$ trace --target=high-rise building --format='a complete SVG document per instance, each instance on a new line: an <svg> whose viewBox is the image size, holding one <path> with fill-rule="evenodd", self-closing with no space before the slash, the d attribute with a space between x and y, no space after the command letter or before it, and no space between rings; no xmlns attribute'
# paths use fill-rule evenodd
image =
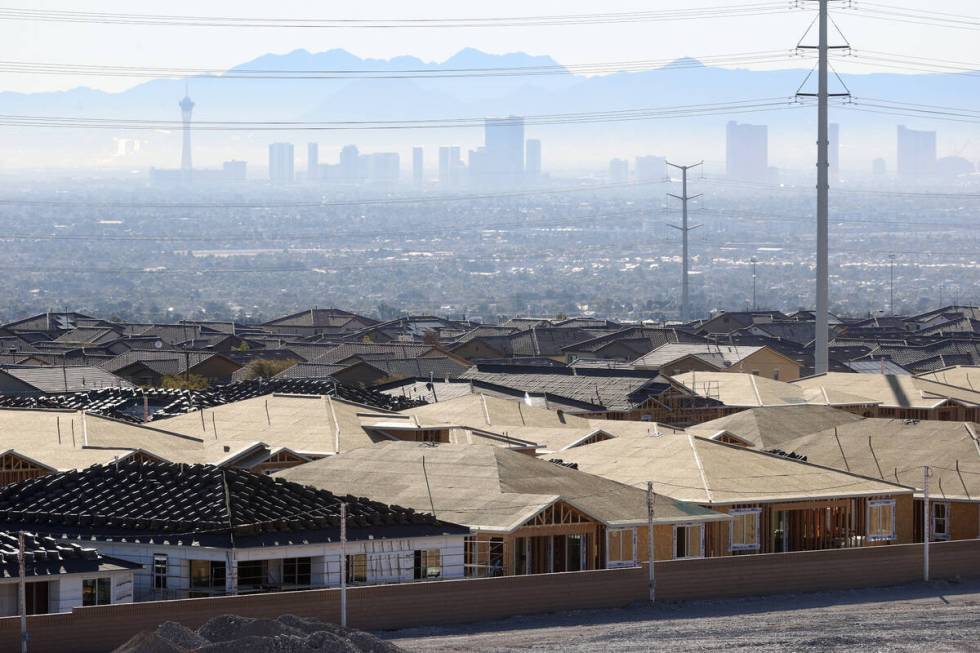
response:
<svg viewBox="0 0 980 653"><path fill-rule="evenodd" d="M314 181L318 180L320 175L318 149L318 143L308 143L307 150L307 181Z"/></svg>
<svg viewBox="0 0 980 653"><path fill-rule="evenodd" d="M727 123L726 138L726 171L729 178L745 181L758 182L766 182L770 176L770 172L768 164L768 127L764 125L738 124L735 120Z"/></svg>
<svg viewBox="0 0 980 653"><path fill-rule="evenodd" d="M877 176L881 176L885 175L887 171L887 167L885 159L881 158L877 158L872 161L872 174Z"/></svg>
<svg viewBox="0 0 980 653"><path fill-rule="evenodd" d="M423 187L424 181L424 152L422 147L413 147L412 152L412 159L413 181L415 187L419 189Z"/></svg>
<svg viewBox="0 0 980 653"><path fill-rule="evenodd" d="M445 146L439 148L439 182L442 187L447 188L457 187L461 181L463 167L463 163L461 157L461 150L459 146Z"/></svg>
<svg viewBox="0 0 980 653"><path fill-rule="evenodd" d="M269 146L269 172L270 180L275 183L292 183L294 179L294 146L290 143L274 143Z"/></svg>
<svg viewBox="0 0 980 653"><path fill-rule="evenodd" d="M840 155L839 124L835 123L829 123L829 178L830 182L838 182L840 178Z"/></svg>
<svg viewBox="0 0 980 653"><path fill-rule="evenodd" d="M525 167L526 179L531 183L535 183L540 180L542 170L541 147L541 141L537 139L529 139L526 141L525 154Z"/></svg>
<svg viewBox="0 0 980 653"><path fill-rule="evenodd" d="M185 179L189 179L192 171L191 134L191 126L192 114L195 104L185 92L185 97L179 102L182 118L182 146L181 167L182 175Z"/></svg>
<svg viewBox="0 0 980 653"><path fill-rule="evenodd" d="M915 177L929 176L935 173L937 156L936 137L936 131L919 131L906 128L903 124L897 127L897 172L899 176L908 178Z"/></svg>
<svg viewBox="0 0 980 653"><path fill-rule="evenodd" d="M225 180L230 181L245 181L247 172L247 161L235 160L223 162L223 175Z"/></svg>
<svg viewBox="0 0 980 653"><path fill-rule="evenodd" d="M370 154L364 157L366 165L367 178L370 182L392 187L398 183L400 175L400 157L398 153L386 152Z"/></svg>
<svg viewBox="0 0 980 653"><path fill-rule="evenodd" d="M610 180L614 183L626 183L629 179L629 160L616 158L611 160L609 163L609 174Z"/></svg>
<svg viewBox="0 0 980 653"><path fill-rule="evenodd" d="M362 181L365 176L360 154L356 145L348 145L343 147L340 154L339 168L339 176L341 180L348 182Z"/></svg>
<svg viewBox="0 0 980 653"><path fill-rule="evenodd" d="M662 180L667 176L666 169L666 160L664 157L650 155L646 156L637 156L635 162L635 175L638 181L643 182L649 182Z"/></svg>
<svg viewBox="0 0 980 653"><path fill-rule="evenodd" d="M495 186L505 186L519 184L523 179L525 167L524 117L510 116L505 118L489 118L485 120L485 155L479 170L471 171L471 175L476 174L484 184Z"/></svg>

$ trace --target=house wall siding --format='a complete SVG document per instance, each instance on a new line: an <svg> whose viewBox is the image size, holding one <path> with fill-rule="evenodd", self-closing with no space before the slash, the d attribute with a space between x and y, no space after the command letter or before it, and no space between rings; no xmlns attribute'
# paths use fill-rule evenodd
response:
<svg viewBox="0 0 980 653"><path fill-rule="evenodd" d="M950 531L951 539L955 540L980 538L980 503L972 502L950 502Z"/></svg>
<svg viewBox="0 0 980 653"><path fill-rule="evenodd" d="M312 582L325 586L338 586L340 581L340 542L282 546L230 549L196 546L160 545L126 542L100 542L97 547L102 554L140 564L144 568L135 572L133 591L136 600L143 600L153 595L152 580L152 564L154 554L165 554L168 558L168 575L166 592L156 593L159 598L179 598L190 589L190 560L228 561L233 553L235 561L256 560L271 560L301 557L312 557ZM442 552L443 578L462 578L464 574L464 535L389 539L360 540L346 543L346 554L351 555L363 553L368 555L368 583L412 582L414 570L414 550L419 549L438 549Z"/></svg>

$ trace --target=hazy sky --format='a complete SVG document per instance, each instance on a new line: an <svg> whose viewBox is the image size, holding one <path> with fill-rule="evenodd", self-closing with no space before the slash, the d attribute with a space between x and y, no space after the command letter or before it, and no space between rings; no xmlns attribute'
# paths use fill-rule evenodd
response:
<svg viewBox="0 0 980 653"><path fill-rule="evenodd" d="M0 40L3 44L2 60L110 65L227 67L268 52L284 53L301 47L314 52L342 47L360 56L387 58L408 53L426 60L443 60L466 46L494 53L517 51L551 55L563 64L724 54L794 47L813 16L802 12L798 14L675 22L484 29L480 28L371 30L367 29L303 29L172 27L0 21ZM221 0L152 2L125 0L34 0L30 2L11 0L6 7L116 12L278 18L406 18L510 16L670 9L745 4L747 0L691 0L690 4L660 0L589 2L581 0L522 2L510 0L483 3L436 0L374 0L369 3L342 2ZM971 62L980 60L980 39L977 32L861 18L839 9L834 15L854 48ZM116 91L139 82L131 79L71 78L0 74L0 89L38 92L84 85ZM927 6L939 12L980 15L978 0L940 0ZM890 5L922 9L927 5L917 0L880 0Z"/></svg>

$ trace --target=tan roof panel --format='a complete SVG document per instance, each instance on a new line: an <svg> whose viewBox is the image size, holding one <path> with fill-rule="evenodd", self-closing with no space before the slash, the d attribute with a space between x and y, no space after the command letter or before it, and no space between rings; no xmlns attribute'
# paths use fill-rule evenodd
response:
<svg viewBox="0 0 980 653"><path fill-rule="evenodd" d="M676 434L645 438L619 438L562 452L562 460L578 464L580 470L639 487L645 487L648 480L653 482L656 493L702 504L723 504L786 501L885 494L908 491L891 484L748 449L724 444L688 434Z"/></svg>
<svg viewBox="0 0 980 653"><path fill-rule="evenodd" d="M721 401L725 405L735 407L787 406L812 404L836 406L873 405L876 401L855 393L850 393L834 387L825 392L822 388L813 388L783 382L752 374L724 372L687 372L670 378L701 396ZM869 376L853 374L849 376Z"/></svg>
<svg viewBox="0 0 980 653"><path fill-rule="evenodd" d="M941 405L950 399L973 405L980 405L980 392L973 391L939 383L926 378L903 375L859 374L832 372L795 381L791 384L809 392L848 393L870 398L883 407L912 408L930 409Z"/></svg>
<svg viewBox="0 0 980 653"><path fill-rule="evenodd" d="M980 501L980 426L974 423L931 420L912 422L889 419L864 419L858 422L843 425L787 441L781 445L783 449L806 455L809 461L923 489L923 467L929 465L934 475L930 483L932 496Z"/></svg>
<svg viewBox="0 0 980 653"><path fill-rule="evenodd" d="M725 431L751 442L755 446L762 449L781 447L784 441L844 424L862 421L861 417L852 413L823 405L801 405L795 406L760 407L747 409L733 414L689 427L687 432L706 437Z"/></svg>
<svg viewBox="0 0 980 653"><path fill-rule="evenodd" d="M484 445L436 445L399 442L386 442L292 468L276 474L287 479L339 493L347 493L436 513L439 518L481 529L510 532L542 509L561 499L607 525L630 525L646 523L646 492L503 448ZM657 523L673 523L726 517L693 505L659 496L657 506Z"/></svg>

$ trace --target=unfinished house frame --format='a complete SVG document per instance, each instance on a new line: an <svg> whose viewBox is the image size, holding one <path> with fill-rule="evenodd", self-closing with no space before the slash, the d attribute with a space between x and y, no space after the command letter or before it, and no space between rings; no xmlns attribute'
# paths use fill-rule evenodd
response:
<svg viewBox="0 0 980 653"><path fill-rule="evenodd" d="M434 512L438 517L471 527L465 549L465 574L474 577L551 573L634 566L646 558L647 495L644 491L514 451L490 445L419 444L403 442L384 442L281 472L282 477L338 493L362 496ZM656 546L669 556L675 528L697 527L699 534L706 523L729 522L728 515L658 495L655 521Z"/></svg>
<svg viewBox="0 0 980 653"><path fill-rule="evenodd" d="M705 522L702 533L675 533L670 557L711 557L757 553L773 553L871 546L912 542L912 488L852 474L685 433L667 433L660 436L623 437L563 452L564 461L578 465L578 469L641 488L652 478L655 491L729 516L728 522Z"/></svg>

